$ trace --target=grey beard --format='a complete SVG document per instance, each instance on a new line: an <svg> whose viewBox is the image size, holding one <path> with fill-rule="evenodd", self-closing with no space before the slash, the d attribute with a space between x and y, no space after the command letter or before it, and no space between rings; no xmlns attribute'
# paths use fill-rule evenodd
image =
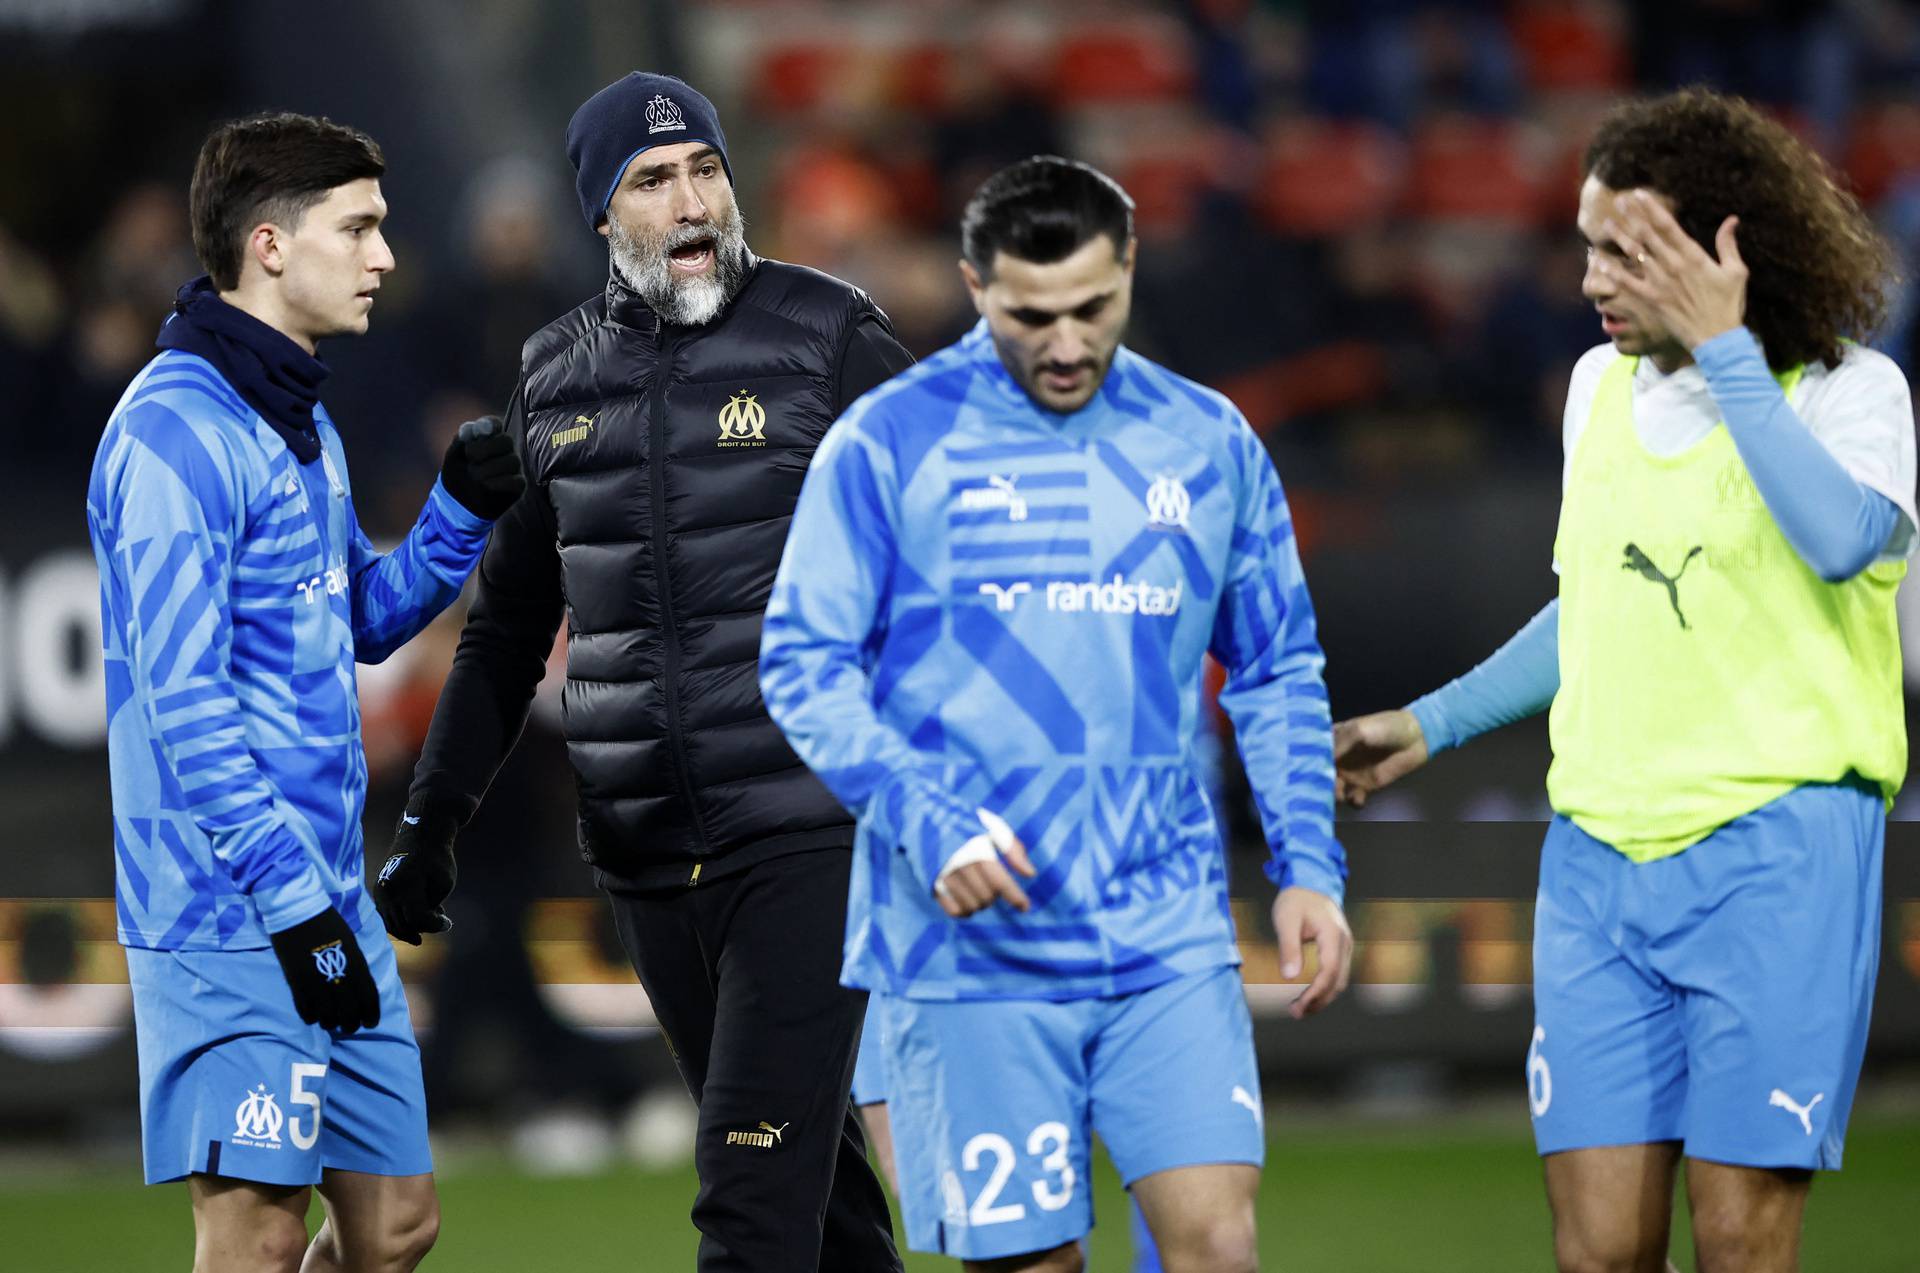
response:
<svg viewBox="0 0 1920 1273"><path fill-rule="evenodd" d="M613 269L665 323L698 327L712 321L741 288L745 279L747 258L742 217L736 208L725 224L713 223L706 226L679 226L654 240L632 237L615 217L608 216L609 250ZM667 256L674 248L709 237L714 241L714 270L704 276L682 279L674 277Z"/></svg>

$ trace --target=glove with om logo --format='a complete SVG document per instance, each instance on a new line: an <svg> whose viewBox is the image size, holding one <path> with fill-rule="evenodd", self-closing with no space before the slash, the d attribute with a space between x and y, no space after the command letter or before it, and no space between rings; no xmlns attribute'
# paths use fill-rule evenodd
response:
<svg viewBox="0 0 1920 1273"><path fill-rule="evenodd" d="M270 941L292 993L295 1008L302 1019L339 1034L377 1025L380 1019L379 992L362 951L352 931L339 911L331 907L289 928L270 935Z"/></svg>

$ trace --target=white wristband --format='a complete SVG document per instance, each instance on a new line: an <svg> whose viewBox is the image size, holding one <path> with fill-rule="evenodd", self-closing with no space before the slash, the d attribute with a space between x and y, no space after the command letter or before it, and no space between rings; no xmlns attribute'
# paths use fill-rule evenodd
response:
<svg viewBox="0 0 1920 1273"><path fill-rule="evenodd" d="M944 863L933 885L933 890L938 896L947 897L946 878L956 870L978 863L994 860L1000 852L1012 846L1016 838L1010 826L996 814L981 807L976 813L986 831L971 838Z"/></svg>

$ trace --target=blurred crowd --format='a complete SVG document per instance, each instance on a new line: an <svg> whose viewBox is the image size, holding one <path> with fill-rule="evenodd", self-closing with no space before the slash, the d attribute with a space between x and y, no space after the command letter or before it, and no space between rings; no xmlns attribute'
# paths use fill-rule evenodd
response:
<svg viewBox="0 0 1920 1273"><path fill-rule="evenodd" d="M1302 445L1287 471L1358 485L1453 465L1556 464L1566 371L1600 333L1578 290L1583 258L1572 225L1581 149L1595 118L1622 94L1704 81L1767 103L1837 166L1913 260L1920 255L1920 14L1910 5L1869 0L1837 5L1774 0L1374 0L1189 0L1155 6L982 7L835 27L829 36L763 5L758 39L734 64L745 99L774 127L761 219L774 230L770 246L870 286L918 350L939 342L956 326L952 228L966 196L987 170L1036 150L1063 150L1110 170L1138 199L1143 247L1132 343L1227 392L1259 427ZM1883 340L1912 366L1911 299Z"/></svg>
<svg viewBox="0 0 1920 1273"><path fill-rule="evenodd" d="M1001 0L725 0L646 9L671 21L673 64L720 103L751 243L764 254L817 266L867 287L920 356L955 338L973 319L955 268L958 213L981 178L1006 162L1046 150L1083 157L1112 172L1136 197L1142 245L1130 343L1229 394L1279 451L1310 556L1325 542L1361 543L1399 491L1492 481L1552 493L1567 370L1600 333L1579 292L1583 253L1572 223L1581 150L1595 117L1623 94L1704 81L1760 99L1824 153L1911 263L1920 265L1920 7L1894 0L1061 0L1040 6ZM597 290L605 251L578 219L559 136L578 95L550 74L558 28L605 45L570 75L590 87L642 60L647 41L606 36L607 6L499 4L456 72L401 54L421 96L485 80L493 115L428 121L372 92L362 119L347 100L326 108L373 131L388 149L397 270L382 287L369 336L322 346L336 373L323 394L348 439L359 513L375 538L397 536L412 521L446 440L461 421L505 404L525 337ZM173 115L105 111L90 123L64 120L70 181L21 182L0 192L0 415L15 490L46 489L79 495L101 424L140 365L179 284L197 272L187 226L184 174L207 123L264 104L209 73ZM405 661L410 718L370 732L377 816L398 797L451 647L453 621ZM1395 657L1384 672L1330 591L1323 624L1376 694L1400 694L1435 670ZM89 91L139 96L166 67L97 50ZM1920 306L1906 285L1879 343L1912 371ZM1443 618L1450 629L1487 606L1479 595ZM175 40L231 59L200 29ZM0 37L0 67L34 61ZM369 720L383 719L386 688L370 691ZM98 202L62 193L112 190Z"/></svg>
<svg viewBox="0 0 1920 1273"><path fill-rule="evenodd" d="M826 268L872 290L917 354L949 341L971 320L953 267L957 213L978 180L1000 164L1042 150L1082 156L1114 173L1137 199L1143 244L1132 343L1223 390L1291 452L1291 478L1336 487L1487 465L1553 466L1566 370L1599 333L1578 293L1582 256L1571 224L1580 149L1593 118L1622 93L1704 81L1762 100L1829 157L1911 261L1920 259L1920 11L1897 0L1370 0L1190 0L1158 4L736 3L685 11L678 31L690 76L724 106L751 240L761 252ZM340 371L326 397L352 438L363 519L390 534L409 522L442 439L461 420L505 401L523 338L594 289L556 151L479 160L436 220L446 237L425 254L397 242L403 266L379 298L374 338L322 351ZM139 364L178 284L194 273L181 176L124 187L79 251L44 253L0 225L0 390L16 463L77 490L100 423ZM1879 343L1911 368L1915 343L1914 295L1908 290Z"/></svg>

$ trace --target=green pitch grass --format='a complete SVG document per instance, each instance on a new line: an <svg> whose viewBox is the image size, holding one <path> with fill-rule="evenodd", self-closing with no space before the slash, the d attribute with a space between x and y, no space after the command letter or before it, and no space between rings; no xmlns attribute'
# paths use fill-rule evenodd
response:
<svg viewBox="0 0 1920 1273"><path fill-rule="evenodd" d="M1421 1128L1324 1124L1293 1132L1276 1127L1261 1193L1261 1256L1264 1270L1360 1273L1504 1273L1551 1269L1548 1223L1535 1158L1523 1126L1447 1122ZM624 1273L692 1270L695 1244L686 1216L695 1189L692 1171L649 1173L628 1169L565 1179L532 1179L498 1159L480 1156L442 1162L443 1235L423 1269L463 1273ZM36 1172L0 1176L0 1268L19 1273L178 1273L191 1263L191 1229L184 1186L142 1188L132 1171ZM1849 1138L1846 1172L1818 1180L1809 1207L1804 1268L1854 1273L1912 1273L1920 1257L1920 1115L1859 1119ZM1098 1219L1089 1266L1098 1273L1124 1273L1128 1266L1126 1201L1115 1177L1102 1159L1094 1183ZM1687 1271L1693 1266L1683 1219L1673 1245L1677 1264ZM910 1271L956 1270L954 1261L913 1255Z"/></svg>

